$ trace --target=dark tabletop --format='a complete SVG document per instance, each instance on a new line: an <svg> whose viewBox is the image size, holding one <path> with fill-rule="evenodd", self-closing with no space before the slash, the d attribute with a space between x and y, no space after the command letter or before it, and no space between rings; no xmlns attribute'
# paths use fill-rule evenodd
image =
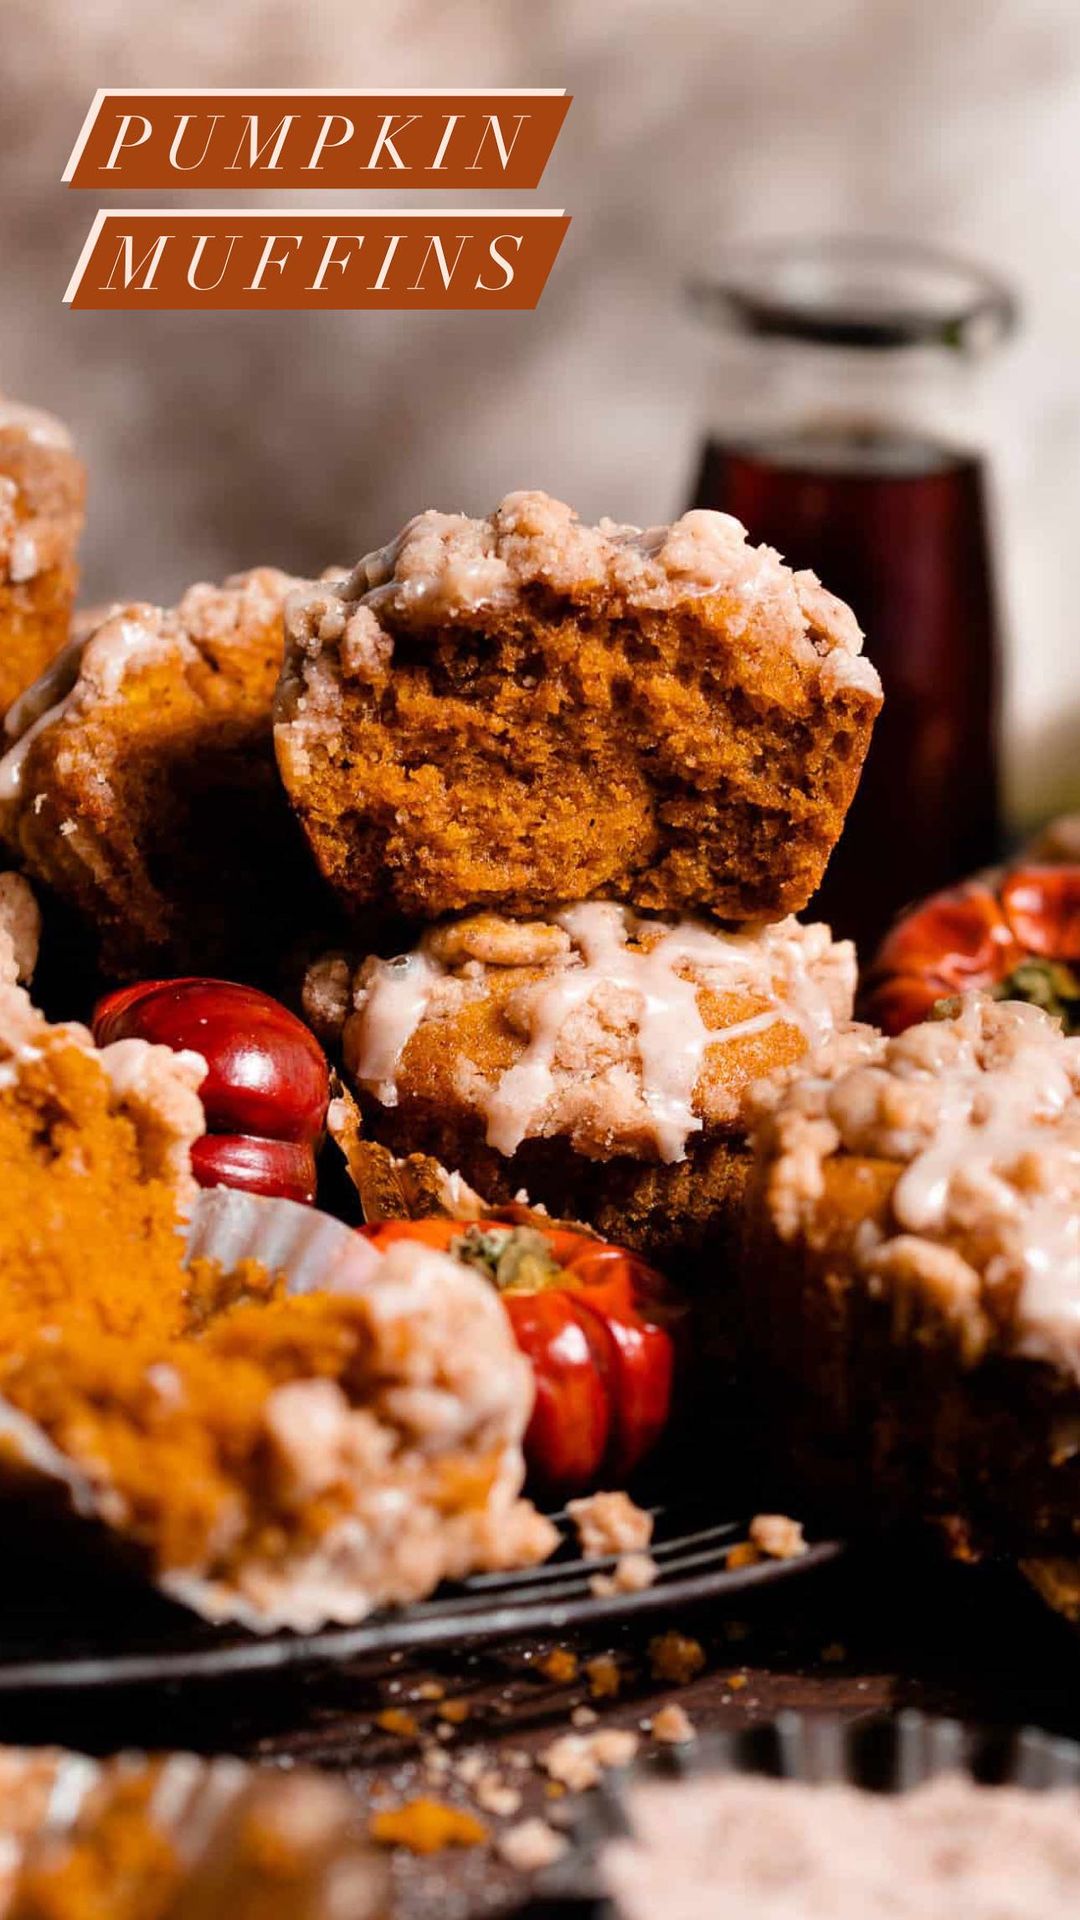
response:
<svg viewBox="0 0 1080 1920"><path fill-rule="evenodd" d="M1 1708L0 1739L13 1742L57 1742L99 1753L130 1745L235 1752L285 1766L302 1762L344 1771L364 1805L393 1804L421 1792L476 1811L469 1789L453 1772L465 1752L480 1747L498 1773L524 1790L519 1819L536 1810L557 1821L572 1820L573 1804L550 1794L543 1772L522 1762L568 1730L574 1705L588 1704L604 1726L640 1728L666 1699L678 1699L700 1731L741 1728L770 1719L783 1708L830 1709L855 1718L910 1707L998 1724L1031 1724L1080 1737L1079 1651L1073 1630L1048 1611L1008 1566L946 1566L930 1551L909 1550L886 1557L856 1552L816 1573L744 1595L736 1611L705 1607L591 1637L579 1633L558 1642L577 1659L577 1675L558 1683L542 1671L553 1641L517 1642L422 1662L393 1658L305 1676L265 1675L239 1684L199 1683L120 1694L20 1699ZM423 1860L403 1856L396 1862L401 1920L490 1914L516 1905L525 1884L486 1849L447 1851ZM650 1641L669 1627L700 1642L706 1659L701 1673L683 1687L659 1686L651 1671ZM596 1698L596 1677L610 1683L611 1661L588 1673L591 1658L613 1654L619 1692ZM437 1774L443 1762L422 1759L440 1748L451 1755L451 1769Z"/></svg>

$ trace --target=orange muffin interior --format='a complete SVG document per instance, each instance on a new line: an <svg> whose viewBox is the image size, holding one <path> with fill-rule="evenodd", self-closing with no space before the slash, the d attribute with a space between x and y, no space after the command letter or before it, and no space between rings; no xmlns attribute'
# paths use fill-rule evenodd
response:
<svg viewBox="0 0 1080 1920"><path fill-rule="evenodd" d="M351 907L392 900L404 915L429 918L485 904L518 913L607 892L653 911L704 910L726 919L748 920L800 911L816 888L853 796L880 699L875 675L858 656L859 632L849 611L765 549L751 549L737 523L722 515L690 514L669 529L585 528L565 505L537 492L510 495L486 522L433 513L420 515L389 548L362 561L349 581L316 590L290 608L286 667L278 693L276 743L284 781L326 878Z"/></svg>
<svg viewBox="0 0 1080 1920"><path fill-rule="evenodd" d="M206 1259L186 1265L179 1207L190 1191L189 1150L204 1121L193 1087L202 1063L131 1039L97 1051L81 1028L50 1028L19 989L8 989L0 1001L0 1155L8 1170L0 1221L0 1398L38 1430L10 1429L0 1442L0 1493L24 1494L42 1468L42 1440L60 1452L44 1468L74 1480L77 1501L135 1548L158 1581L176 1572L201 1583L195 1604L218 1617L272 1617L301 1626L330 1617L357 1618L377 1601L411 1598L450 1574L549 1552L552 1532L517 1495L523 1476L520 1442L531 1402L531 1376L492 1293L443 1257L400 1248L388 1287L369 1285L374 1255L343 1228L338 1291L293 1292L250 1259L227 1272Z"/></svg>

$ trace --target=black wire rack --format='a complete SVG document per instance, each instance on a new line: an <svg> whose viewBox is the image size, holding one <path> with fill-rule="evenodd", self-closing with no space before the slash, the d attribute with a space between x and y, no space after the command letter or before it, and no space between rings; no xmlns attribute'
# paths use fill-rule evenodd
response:
<svg viewBox="0 0 1080 1920"><path fill-rule="evenodd" d="M834 1540L815 1541L797 1558L728 1567L730 1550L748 1537L747 1519L718 1519L701 1505L655 1505L652 1553L659 1571L654 1584L636 1592L594 1593L593 1580L615 1568L615 1558L584 1560L576 1546L565 1513L553 1515L564 1537L551 1560L527 1570L479 1574L459 1585L443 1587L429 1600L371 1616L358 1626L329 1628L310 1635L286 1633L259 1636L241 1630L210 1627L164 1602L144 1596L72 1594L70 1585L21 1595L9 1589L0 1602L0 1699L20 1694L168 1684L175 1681L231 1679L277 1670L328 1668L369 1656L560 1632L574 1626L618 1621L711 1599L719 1603L752 1587L809 1573L837 1557L842 1544Z"/></svg>

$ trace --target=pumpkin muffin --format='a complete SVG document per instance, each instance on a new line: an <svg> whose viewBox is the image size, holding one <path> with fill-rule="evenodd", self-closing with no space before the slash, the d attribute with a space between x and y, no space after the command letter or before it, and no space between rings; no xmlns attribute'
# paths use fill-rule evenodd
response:
<svg viewBox="0 0 1080 1920"><path fill-rule="evenodd" d="M115 977L167 971L269 971L289 941L313 916L317 880L277 779L271 740L271 701L282 658L282 604L294 581L272 568L260 568L216 586L194 585L172 611L141 604L108 608L97 628L82 628L46 674L15 705L6 719L7 750L0 759L0 831L21 866L93 928L105 972Z"/></svg>
<svg viewBox="0 0 1080 1920"><path fill-rule="evenodd" d="M372 1133L398 1153L430 1153L494 1202L512 1201L522 1189L559 1217L589 1220L603 1235L661 1262L715 1247L738 1208L746 1173L745 1116L748 1089L761 1075L795 1060L851 1016L856 964L851 944L834 942L827 928L788 920L755 930L725 931L703 920L660 918L606 901L579 903L532 922L482 913L430 928L413 952L388 961L370 957L358 967L333 954L308 972L304 1009L324 1038L340 1045L346 1074L360 1095Z"/></svg>
<svg viewBox="0 0 1080 1920"><path fill-rule="evenodd" d="M1024 1553L1066 1553L1080 1544L1080 1039L1067 1037L1046 1013L1030 1005L970 996L956 1017L917 1024L891 1040L869 1028L855 1029L758 1090L755 1164L749 1206L746 1296L766 1394L770 1437L806 1499L828 1497L848 1520L931 1518L961 1555L996 1547Z"/></svg>
<svg viewBox="0 0 1080 1920"><path fill-rule="evenodd" d="M206 1071L200 1056L126 1039L98 1051L85 1028L48 1023L18 986L0 986L0 1294L0 1347L19 1343L25 1325L53 1315L78 1316L85 1310L121 1336L155 1313L170 1327L169 1285L179 1265L178 1216L193 1201L196 1190L190 1167L191 1144L204 1132L203 1109L196 1090Z"/></svg>
<svg viewBox="0 0 1080 1920"><path fill-rule="evenodd" d="M419 920L483 906L522 914L602 893L657 912L705 911L725 920L776 918L802 909L816 890L857 783L882 693L852 614L808 573L792 573L771 549L749 545L741 525L728 515L694 510L669 527L583 526L569 507L538 491L509 494L487 520L426 511L337 585L322 582L290 603L286 663L276 703L276 746L283 779L325 877L348 907L390 906Z"/></svg>
<svg viewBox="0 0 1080 1920"><path fill-rule="evenodd" d="M34 680L66 641L77 581L75 557L83 522L85 476L64 426L51 415L0 397L0 714Z"/></svg>
<svg viewBox="0 0 1080 1920"><path fill-rule="evenodd" d="M204 1123L195 1088L205 1069L200 1057L125 1039L97 1051L81 1028L49 1027L19 988L0 989L0 1163L4 1170L0 1231L0 1498L9 1521L35 1514L28 1491L62 1488L75 1515L102 1523L165 1592L210 1618L306 1629L428 1593L442 1578L543 1558L555 1543L554 1529L518 1497L525 1473L521 1442L532 1407L533 1380L494 1291L452 1259L412 1244L380 1254L341 1227L345 1252L325 1290L291 1295L286 1282L243 1260L228 1274L203 1258L184 1267L180 1208L191 1199L190 1147Z"/></svg>
<svg viewBox="0 0 1080 1920"><path fill-rule="evenodd" d="M356 1802L341 1782L301 1769L286 1776L229 1759L206 1760L183 1753L150 1757L129 1753L105 1762L56 1750L0 1749L0 1842L0 1914L7 1920L198 1920L339 1920L388 1920L391 1885L387 1858L363 1837Z"/></svg>

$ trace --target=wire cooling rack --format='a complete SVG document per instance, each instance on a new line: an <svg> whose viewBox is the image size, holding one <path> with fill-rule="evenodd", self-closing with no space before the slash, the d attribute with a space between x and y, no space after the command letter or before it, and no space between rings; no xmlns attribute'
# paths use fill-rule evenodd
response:
<svg viewBox="0 0 1080 1920"><path fill-rule="evenodd" d="M209 1627L170 1605L127 1588L98 1598L68 1580L22 1596L9 1586L0 1602L0 1695L154 1685L195 1679L228 1680L272 1670L332 1667L364 1656L500 1640L536 1632L557 1633L576 1625L617 1621L710 1599L721 1605L726 1597L776 1580L802 1576L834 1559L843 1550L836 1540L815 1541L803 1556L728 1568L729 1550L747 1538L747 1519L720 1519L698 1503L655 1505L652 1553L660 1572L654 1585L637 1592L596 1596L590 1585L595 1575L613 1570L614 1559L582 1559L565 1514L555 1514L563 1544L548 1563L522 1571L479 1574L461 1584L443 1587L429 1600L371 1616L357 1627L333 1628L306 1636L289 1633L258 1636L238 1630Z"/></svg>

